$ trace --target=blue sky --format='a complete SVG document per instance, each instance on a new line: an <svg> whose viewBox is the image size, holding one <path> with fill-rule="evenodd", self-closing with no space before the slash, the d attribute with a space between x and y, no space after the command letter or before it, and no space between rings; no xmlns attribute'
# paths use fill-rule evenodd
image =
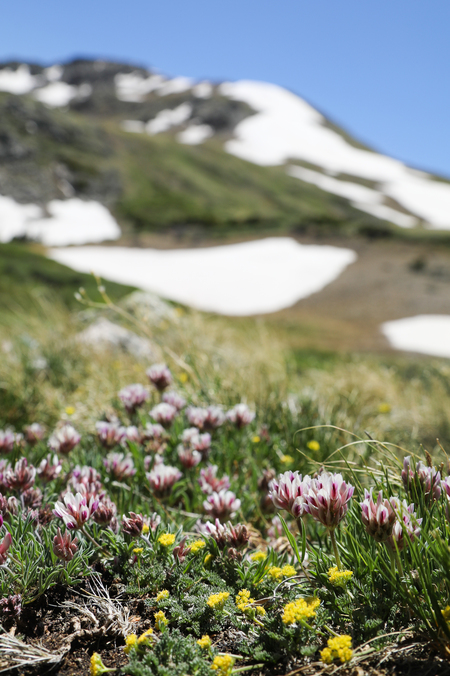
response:
<svg viewBox="0 0 450 676"><path fill-rule="evenodd" d="M108 0L42 0L19 0L1 3L0 59L16 58L51 63L63 61L75 56L105 57L155 67L168 74L215 80L249 78L274 82L295 91L369 145L420 168L450 176L450 50L449 46L450 4L448 0L287 0L229 0L225 3L217 0Z"/></svg>

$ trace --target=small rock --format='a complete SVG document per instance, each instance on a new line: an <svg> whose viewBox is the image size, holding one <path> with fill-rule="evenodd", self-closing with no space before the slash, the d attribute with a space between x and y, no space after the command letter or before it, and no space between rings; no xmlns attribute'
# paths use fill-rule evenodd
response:
<svg viewBox="0 0 450 676"><path fill-rule="evenodd" d="M102 317L98 319L86 329L77 335L78 341L95 349L103 349L107 347L114 349L119 349L139 359L154 360L158 360L158 350L149 340L141 337L129 330Z"/></svg>

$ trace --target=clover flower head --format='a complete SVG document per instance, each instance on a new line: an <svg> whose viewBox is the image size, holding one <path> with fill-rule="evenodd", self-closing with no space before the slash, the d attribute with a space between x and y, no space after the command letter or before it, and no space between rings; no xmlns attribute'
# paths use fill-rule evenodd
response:
<svg viewBox="0 0 450 676"><path fill-rule="evenodd" d="M322 650L320 653L322 661L327 664L331 664L334 659L339 659L341 663L344 663L350 661L353 653L352 648L352 640L350 636L346 635L342 635L340 636L336 636L328 639L328 647Z"/></svg>
<svg viewBox="0 0 450 676"><path fill-rule="evenodd" d="M255 417L255 413L249 409L249 407L244 403L239 403L227 412L226 417L229 421L233 423L239 429L249 424L253 421Z"/></svg>
<svg viewBox="0 0 450 676"><path fill-rule="evenodd" d="M160 463L155 465L153 469L146 475L149 482L150 486L156 495L161 496L167 495L171 490L174 484L182 477L182 473L177 468Z"/></svg>
<svg viewBox="0 0 450 676"><path fill-rule="evenodd" d="M125 456L123 453L111 452L106 457L103 462L105 467L116 479L120 481L125 478L133 476L136 472L132 456L130 455Z"/></svg>
<svg viewBox="0 0 450 676"><path fill-rule="evenodd" d="M53 456L49 453L48 456L41 461L37 469L37 473L40 479L46 483L55 479L59 476L62 470L62 462L55 453Z"/></svg>
<svg viewBox="0 0 450 676"><path fill-rule="evenodd" d="M225 415L222 410L220 406L212 405L207 408L207 414L203 425L204 429L214 430L222 425L225 421Z"/></svg>
<svg viewBox="0 0 450 676"><path fill-rule="evenodd" d="M234 516L239 509L241 504L241 500L237 498L233 492L228 490L223 489L218 492L212 492L203 503L203 507L206 513L213 518L226 519Z"/></svg>
<svg viewBox="0 0 450 676"><path fill-rule="evenodd" d="M282 622L286 625L295 625L316 616L316 610L320 604L320 600L316 598L309 600L302 598L297 598L296 600L285 605L283 609Z"/></svg>
<svg viewBox="0 0 450 676"><path fill-rule="evenodd" d="M202 459L201 453L197 451L190 448L186 448L181 445L178 448L178 456L181 463L186 469L190 469L195 467L199 464Z"/></svg>
<svg viewBox="0 0 450 676"><path fill-rule="evenodd" d="M119 391L118 396L128 413L133 413L136 409L140 407L148 400L149 394L146 388L139 383L134 383L123 388Z"/></svg>
<svg viewBox="0 0 450 676"><path fill-rule="evenodd" d="M186 416L189 422L193 427L203 430L205 422L208 416L207 409L199 407L189 406L186 410Z"/></svg>
<svg viewBox="0 0 450 676"><path fill-rule="evenodd" d="M142 443L142 435L138 428L134 425L131 425L124 428L124 433L121 442L123 446L126 446L128 441L133 443L140 444Z"/></svg>
<svg viewBox="0 0 450 676"><path fill-rule="evenodd" d="M218 466L209 464L206 468L200 470L200 475L198 482L202 491L207 494L211 494L214 492L219 492L222 490L227 490L230 486L229 476L225 475L219 479L217 475Z"/></svg>
<svg viewBox="0 0 450 676"><path fill-rule="evenodd" d="M0 430L0 453L9 453L13 450L16 440L16 436L14 432L9 429L4 430Z"/></svg>
<svg viewBox="0 0 450 676"><path fill-rule="evenodd" d="M306 510L306 495L310 489L311 479L308 475L303 478L299 472L288 471L279 475L278 479L273 479L269 485L269 495L276 508L286 510L296 518L302 517Z"/></svg>
<svg viewBox="0 0 450 676"><path fill-rule="evenodd" d="M117 509L115 503L110 500L106 495L100 501L96 511L93 516L94 521L98 524L102 526L106 526L111 525L111 523L115 518L117 513Z"/></svg>
<svg viewBox="0 0 450 676"><path fill-rule="evenodd" d="M166 364L154 364L148 370L147 368L146 374L150 381L156 388L158 391L162 391L172 384L173 378L171 372Z"/></svg>
<svg viewBox="0 0 450 676"><path fill-rule="evenodd" d="M65 423L55 430L49 439L48 444L51 450L66 455L71 452L80 441L82 436L77 432L73 426L67 423Z"/></svg>
<svg viewBox="0 0 450 676"><path fill-rule="evenodd" d="M14 469L10 468L5 472L4 481L10 490L24 491L30 488L35 483L36 469L33 465L28 465L28 462L26 458L21 458L16 463Z"/></svg>
<svg viewBox="0 0 450 676"><path fill-rule="evenodd" d="M70 532L67 529L63 535L60 529L58 526L58 531L53 540L53 550L57 557L67 562L72 560L78 548L77 545L78 540L76 537L72 539Z"/></svg>
<svg viewBox="0 0 450 676"><path fill-rule="evenodd" d="M410 492L413 484L420 488L424 495L428 503L439 500L441 492L441 476L434 466L427 466L421 461L417 462L414 469L411 468L411 457L409 456L404 459L403 469L401 475L406 490Z"/></svg>
<svg viewBox="0 0 450 676"><path fill-rule="evenodd" d="M185 407L187 402L181 395L174 391L170 391L168 392L164 392L162 396L162 401L171 405L180 411Z"/></svg>
<svg viewBox="0 0 450 676"><path fill-rule="evenodd" d="M6 564L5 563L7 559L7 552L12 543L12 538L11 533L7 532L4 537L1 543L0 544L0 565Z"/></svg>
<svg viewBox="0 0 450 676"><path fill-rule="evenodd" d="M361 517L362 521L367 533L373 537L378 542L383 542L387 540L391 534L395 522L397 518L396 513L391 503L388 499L383 499L383 492L379 491L376 503L374 502L371 488L370 492L365 489L364 500L360 505L362 510Z"/></svg>
<svg viewBox="0 0 450 676"><path fill-rule="evenodd" d="M64 496L64 503L57 500L53 514L57 517L62 518L66 526L69 530L82 528L97 509L99 502L98 498L91 496L88 502L86 496L79 492L74 495L71 492L67 492Z"/></svg>
<svg viewBox="0 0 450 676"><path fill-rule="evenodd" d="M178 411L175 407L170 404L162 402L155 406L150 412L150 416L158 423L167 428L171 426L174 420L178 413Z"/></svg>
<svg viewBox="0 0 450 676"><path fill-rule="evenodd" d="M120 443L124 436L124 428L116 423L114 422L98 421L95 425L98 438L101 444L106 448L112 448Z"/></svg>
<svg viewBox="0 0 450 676"><path fill-rule="evenodd" d="M354 488L351 484L347 484L340 473L335 474L326 472L322 472L316 479L312 479L305 500L306 501L305 510L308 513L316 520L326 526L329 530L333 530L337 527L348 511L349 502L354 492Z"/></svg>
<svg viewBox="0 0 450 676"><path fill-rule="evenodd" d="M420 535L422 518L418 519L414 511L414 505L412 502L409 506L406 500L401 501L397 498L392 498L391 503L397 515L397 520L394 525L391 536L385 541L389 548L394 551L397 549L401 551L413 540Z"/></svg>
<svg viewBox="0 0 450 676"><path fill-rule="evenodd" d="M25 438L28 444L34 446L37 442L43 440L45 433L44 427L36 422L31 424L24 427Z"/></svg>
<svg viewBox="0 0 450 676"><path fill-rule="evenodd" d="M21 594L15 594L0 599L0 617L2 616L5 618L16 618L20 616L22 612L22 598Z"/></svg>
<svg viewBox="0 0 450 676"><path fill-rule="evenodd" d="M122 521L122 531L128 535L132 537L137 537L142 534L144 522L142 514L137 514L133 512L129 512L129 516L123 516Z"/></svg>

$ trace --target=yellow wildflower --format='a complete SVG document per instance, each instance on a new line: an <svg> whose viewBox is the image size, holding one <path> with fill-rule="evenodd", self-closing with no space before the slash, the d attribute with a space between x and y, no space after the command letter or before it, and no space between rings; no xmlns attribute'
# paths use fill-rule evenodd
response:
<svg viewBox="0 0 450 676"><path fill-rule="evenodd" d="M283 576L281 567L272 566L267 572L267 574L275 580L277 581L281 580Z"/></svg>
<svg viewBox="0 0 450 676"><path fill-rule="evenodd" d="M155 622L155 627L157 630L162 632L166 628L168 624L168 620L165 615L166 614L162 611L158 611L158 612L154 614Z"/></svg>
<svg viewBox="0 0 450 676"><path fill-rule="evenodd" d="M182 372L179 376L179 381L183 384L185 384L187 382L188 378L188 374L184 372Z"/></svg>
<svg viewBox="0 0 450 676"><path fill-rule="evenodd" d="M257 606L256 607L256 614L260 616L265 616L266 614L265 608L259 605Z"/></svg>
<svg viewBox="0 0 450 676"><path fill-rule="evenodd" d="M201 639L197 640L197 644L203 649L210 649L212 644L211 638L207 635L203 635Z"/></svg>
<svg viewBox="0 0 450 676"><path fill-rule="evenodd" d="M166 600L169 596L170 595L168 590L164 589L159 592L156 598L156 600L159 604L160 601Z"/></svg>
<svg viewBox="0 0 450 676"><path fill-rule="evenodd" d="M207 605L211 608L215 610L223 610L225 603L230 596L229 592L220 592L212 595L208 598Z"/></svg>
<svg viewBox="0 0 450 676"><path fill-rule="evenodd" d="M103 664L101 656L98 653L94 652L91 657L90 664L90 672L91 676L99 676L104 673L111 671L114 671L114 669L108 668Z"/></svg>
<svg viewBox="0 0 450 676"><path fill-rule="evenodd" d="M154 629L150 628L140 635L137 641L138 645L147 644L149 644L153 639L153 630Z"/></svg>
<svg viewBox="0 0 450 676"><path fill-rule="evenodd" d="M450 605L446 605L448 606L443 610L441 612L445 621L448 622L450 622Z"/></svg>
<svg viewBox="0 0 450 676"><path fill-rule="evenodd" d="M378 413L382 414L386 414L391 412L391 406L389 403L385 402L378 404Z"/></svg>
<svg viewBox="0 0 450 676"><path fill-rule="evenodd" d="M281 455L280 459L282 463L287 464L292 463L294 460L293 456L287 454L285 455Z"/></svg>
<svg viewBox="0 0 450 676"><path fill-rule="evenodd" d="M176 539L174 534L170 533L164 533L158 537L158 542L164 547L168 547L174 544L175 540Z"/></svg>
<svg viewBox="0 0 450 676"><path fill-rule="evenodd" d="M283 577L291 577L297 575L297 572L295 568L291 565L285 565L281 570Z"/></svg>
<svg viewBox="0 0 450 676"><path fill-rule="evenodd" d="M134 554L139 555L143 552L143 548L141 547L136 547L138 548L134 548L133 551Z"/></svg>
<svg viewBox="0 0 450 676"><path fill-rule="evenodd" d="M315 452L319 451L320 449L320 444L316 440L312 440L307 443L307 448L312 451Z"/></svg>
<svg viewBox="0 0 450 676"><path fill-rule="evenodd" d="M65 413L68 415L72 416L75 412L75 410L76 410L74 406L67 406L65 409Z"/></svg>
<svg viewBox="0 0 450 676"><path fill-rule="evenodd" d="M137 635L135 634L130 634L126 637L125 641L124 652L128 655L130 651L137 646Z"/></svg>
<svg viewBox="0 0 450 676"><path fill-rule="evenodd" d="M286 604L283 610L282 620L284 624L289 625L298 623L309 618L313 618L317 615L315 611L320 604L320 600L315 598L308 602L304 598L299 598L292 602Z"/></svg>
<svg viewBox="0 0 450 676"><path fill-rule="evenodd" d="M211 666L212 669L216 670L218 676L230 676L232 668L234 664L234 659L231 655L225 654L227 655L218 655L215 657Z"/></svg>
<svg viewBox="0 0 450 676"><path fill-rule="evenodd" d="M328 571L328 578L331 583L336 586L345 586L346 584L351 578L353 576L353 572L348 570L339 570L337 566L333 566Z"/></svg>
<svg viewBox="0 0 450 676"><path fill-rule="evenodd" d="M322 661L328 664L332 663L334 659L340 659L341 663L349 662L353 654L352 647L352 638L348 635L341 635L343 636L338 636L328 639L328 647L322 650L320 653Z"/></svg>
<svg viewBox="0 0 450 676"><path fill-rule="evenodd" d="M235 599L236 605L240 611L244 611L246 607L250 604L254 602L254 599L250 598L250 592L245 589L241 589L238 593Z"/></svg>
<svg viewBox="0 0 450 676"><path fill-rule="evenodd" d="M211 553L209 553L205 556L203 564L204 566L204 567L209 569L211 566L211 564L213 557Z"/></svg>
<svg viewBox="0 0 450 676"><path fill-rule="evenodd" d="M261 551L258 551L250 555L250 558L251 560L256 562L260 562L266 559L267 557L266 553Z"/></svg>
<svg viewBox="0 0 450 676"><path fill-rule="evenodd" d="M204 540L199 539L194 542L190 545L190 549L191 553L196 554L202 549L206 546L206 544Z"/></svg>
<svg viewBox="0 0 450 676"><path fill-rule="evenodd" d="M142 530L142 533L145 534L149 532L149 530L150 530L148 525L144 523Z"/></svg>
<svg viewBox="0 0 450 676"><path fill-rule="evenodd" d="M252 442L255 443L255 444L260 442L261 440L259 436L257 435L256 435L252 437Z"/></svg>

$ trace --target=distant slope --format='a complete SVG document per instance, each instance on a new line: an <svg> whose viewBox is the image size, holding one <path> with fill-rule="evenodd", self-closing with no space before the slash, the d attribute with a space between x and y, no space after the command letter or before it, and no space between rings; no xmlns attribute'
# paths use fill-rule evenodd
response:
<svg viewBox="0 0 450 676"><path fill-rule="evenodd" d="M450 230L450 184L409 168L393 159L370 151L334 125L301 98L275 85L253 82L222 83L196 82L184 77L171 78L127 64L81 60L45 68L37 64L0 63L0 240L8 239L5 222L15 218L17 234L50 242L52 234L42 235L62 209L60 203L81 198L107 207L126 231L141 231L208 227L211 233L315 228L324 227L375 233L406 228L425 231L435 229ZM106 219L102 228L87 207L79 219L91 233L90 241L117 237L117 230ZM37 205L39 212L15 208L3 195L22 205Z"/></svg>

